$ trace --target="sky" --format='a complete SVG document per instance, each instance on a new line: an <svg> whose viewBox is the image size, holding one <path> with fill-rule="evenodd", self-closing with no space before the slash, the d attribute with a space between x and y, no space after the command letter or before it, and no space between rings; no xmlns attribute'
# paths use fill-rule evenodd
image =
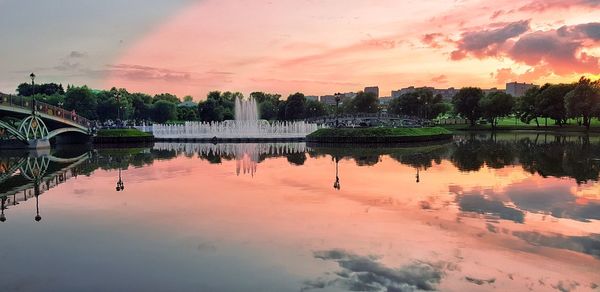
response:
<svg viewBox="0 0 600 292"><path fill-rule="evenodd" d="M583 75L600 79L600 0L313 0L138 0L126 1L58 0L54 1L0 0L0 91L10 93L34 71L38 81L90 86L99 89L123 87L132 92L160 93L168 92L201 100L211 90L249 92L262 91L287 95L296 92L319 95L362 90L366 86L380 86L380 96L390 95L390 91L408 86L432 86L440 88L471 86L504 88L506 82L514 81L541 84L548 82L573 82Z"/></svg>

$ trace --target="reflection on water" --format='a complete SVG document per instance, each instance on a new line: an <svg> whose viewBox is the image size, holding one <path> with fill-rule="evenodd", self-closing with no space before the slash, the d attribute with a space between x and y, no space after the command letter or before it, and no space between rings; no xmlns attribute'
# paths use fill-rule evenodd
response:
<svg viewBox="0 0 600 292"><path fill-rule="evenodd" d="M389 291L437 290L463 291L472 289L511 291L534 290L586 291L596 289L600 283L600 136L513 134L464 134L451 143L412 146L366 145L325 145L297 143L231 144L156 143L153 148L102 149L54 152L36 156L22 153L0 154L0 194L2 201L1 227L7 235L0 256L5 264L0 270L10 291L27 283L30 290L84 290L92 285L99 290L211 290L236 291L259 290L292 291L316 290ZM26 279L9 271L15 267L40 272L45 278ZM38 252L29 242L44 242L45 253ZM113 281L98 281L99 275Z"/></svg>

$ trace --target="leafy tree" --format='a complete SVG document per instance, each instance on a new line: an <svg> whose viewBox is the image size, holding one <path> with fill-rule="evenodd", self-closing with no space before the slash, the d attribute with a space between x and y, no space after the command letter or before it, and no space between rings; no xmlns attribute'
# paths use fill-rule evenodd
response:
<svg viewBox="0 0 600 292"><path fill-rule="evenodd" d="M278 109L276 105L270 101L264 101L258 104L260 118L266 120L271 120L277 118L277 111Z"/></svg>
<svg viewBox="0 0 600 292"><path fill-rule="evenodd" d="M309 100L306 102L305 117L307 118L324 116L327 115L327 111L324 104L320 102L313 100Z"/></svg>
<svg viewBox="0 0 600 292"><path fill-rule="evenodd" d="M206 101L199 103L198 110L200 120L205 122L218 121L223 121L223 114L220 110L217 100L209 97Z"/></svg>
<svg viewBox="0 0 600 292"><path fill-rule="evenodd" d="M270 102L274 105L278 105L276 104L280 102L281 95L277 94L273 94L261 92L251 92L250 97L254 99L258 104L269 101Z"/></svg>
<svg viewBox="0 0 600 292"><path fill-rule="evenodd" d="M97 110L98 118L101 120L106 120L110 119L115 120L120 118L124 120L129 119L132 115L133 111L130 94L124 89L117 89L113 87L110 91L101 91L96 93L97 103L98 103Z"/></svg>
<svg viewBox="0 0 600 292"><path fill-rule="evenodd" d="M97 117L96 108L97 110L97 101L96 97L92 92L86 85L81 87L69 87L65 95L65 102L64 107L68 110L74 110L78 114L86 118L91 119L96 119Z"/></svg>
<svg viewBox="0 0 600 292"><path fill-rule="evenodd" d="M177 119L181 121L193 121L197 120L197 108L195 107L194 107L181 106L177 107Z"/></svg>
<svg viewBox="0 0 600 292"><path fill-rule="evenodd" d="M64 88L63 90L62 84L50 83L40 84L36 84L33 87L32 84L26 83L21 83L17 88L17 92L19 96L30 96L34 94L39 94L48 95L48 96L57 94L60 95L64 95L65 93Z"/></svg>
<svg viewBox="0 0 600 292"><path fill-rule="evenodd" d="M284 120L288 119L286 117L287 101L282 101L278 104L277 109L277 119L280 120Z"/></svg>
<svg viewBox="0 0 600 292"><path fill-rule="evenodd" d="M461 89L453 98L453 104L456 112L470 121L471 126L475 126L477 119L481 118L481 110L479 106L479 101L484 96L483 92L480 88L472 87L466 87Z"/></svg>
<svg viewBox="0 0 600 292"><path fill-rule="evenodd" d="M306 99L303 93L296 93L289 96L286 103L285 116L286 120L298 120L304 118L306 103Z"/></svg>
<svg viewBox="0 0 600 292"><path fill-rule="evenodd" d="M152 117L152 97L149 95L141 93L132 93L130 97L132 109L132 117L137 120L150 120Z"/></svg>
<svg viewBox="0 0 600 292"><path fill-rule="evenodd" d="M177 96L169 93L161 93L163 94L158 94L153 97L153 103L155 103L158 101L163 100L168 101L174 104L177 104L181 103L181 102Z"/></svg>
<svg viewBox="0 0 600 292"><path fill-rule="evenodd" d="M416 116L427 119L434 119L442 113L448 111L448 107L443 104L443 98L440 94L434 96L432 91L427 89L420 89L413 92L404 94L399 97L392 100L389 107L389 112L396 114L400 114L412 116Z"/></svg>
<svg viewBox="0 0 600 292"><path fill-rule="evenodd" d="M176 104L173 103L166 100L159 100L153 104L153 120L158 123L164 123L170 120L176 120L177 116Z"/></svg>
<svg viewBox="0 0 600 292"><path fill-rule="evenodd" d="M361 91L357 93L357 94L349 103L348 107L346 108L348 112L353 113L377 113L379 110L379 102L376 95L372 93L366 93Z"/></svg>
<svg viewBox="0 0 600 292"><path fill-rule="evenodd" d="M183 101L186 102L193 102L193 97L189 95L185 95L187 96L184 96Z"/></svg>
<svg viewBox="0 0 600 292"><path fill-rule="evenodd" d="M540 87L536 86L527 90L523 96L522 96L516 101L515 110L520 120L528 125L533 119L539 128L539 123L538 119L539 115L538 110L538 96L540 92Z"/></svg>
<svg viewBox="0 0 600 292"><path fill-rule="evenodd" d="M512 113L514 106L514 99L512 95L502 92L491 92L486 96L479 101L479 107L481 108L482 116L492 123L492 128L495 128L497 125L497 120L499 117L503 117L507 116Z"/></svg>
<svg viewBox="0 0 600 292"><path fill-rule="evenodd" d="M583 125L588 129L590 128L591 118L600 116L600 80L593 81L582 76L573 90L568 93L565 98L565 106L570 117L581 117L583 121Z"/></svg>
<svg viewBox="0 0 600 292"><path fill-rule="evenodd" d="M51 95L41 94L35 94L35 96L36 100L40 101L56 106L61 107L64 105L65 97L63 94L57 94L59 93Z"/></svg>
<svg viewBox="0 0 600 292"><path fill-rule="evenodd" d="M575 84L551 84L553 85L544 86L538 96L538 112L541 117L554 119L556 124L561 125L565 123L567 118L567 114L565 106L565 95L575 88Z"/></svg>

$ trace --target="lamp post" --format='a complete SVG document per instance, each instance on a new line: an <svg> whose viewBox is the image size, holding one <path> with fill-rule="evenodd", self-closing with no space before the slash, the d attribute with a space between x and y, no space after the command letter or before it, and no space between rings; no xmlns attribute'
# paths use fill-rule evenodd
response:
<svg viewBox="0 0 600 292"><path fill-rule="evenodd" d="M32 89L32 113L35 114L35 78L36 76L33 72L29 75L31 79Z"/></svg>
<svg viewBox="0 0 600 292"><path fill-rule="evenodd" d="M335 94L336 110L336 128L340 127L339 126L339 103L341 99L339 93L337 93Z"/></svg>
<svg viewBox="0 0 600 292"><path fill-rule="evenodd" d="M115 92L114 96L117 101L118 114L117 115L117 120L120 124L121 116L121 107L120 100L121 96L119 92Z"/></svg>

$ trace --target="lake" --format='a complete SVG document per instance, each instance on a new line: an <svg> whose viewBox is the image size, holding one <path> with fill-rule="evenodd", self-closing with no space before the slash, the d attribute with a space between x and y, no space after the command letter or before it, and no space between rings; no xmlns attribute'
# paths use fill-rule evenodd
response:
<svg viewBox="0 0 600 292"><path fill-rule="evenodd" d="M468 291L588 291L600 288L600 136L561 135L522 133L465 133L446 144L403 145L317 145L301 143L231 144L157 143L149 147L87 149L83 147L58 148L46 153L3 152L0 156L0 189L2 205L0 264L1 290L36 291L409 291L421 290Z"/></svg>

